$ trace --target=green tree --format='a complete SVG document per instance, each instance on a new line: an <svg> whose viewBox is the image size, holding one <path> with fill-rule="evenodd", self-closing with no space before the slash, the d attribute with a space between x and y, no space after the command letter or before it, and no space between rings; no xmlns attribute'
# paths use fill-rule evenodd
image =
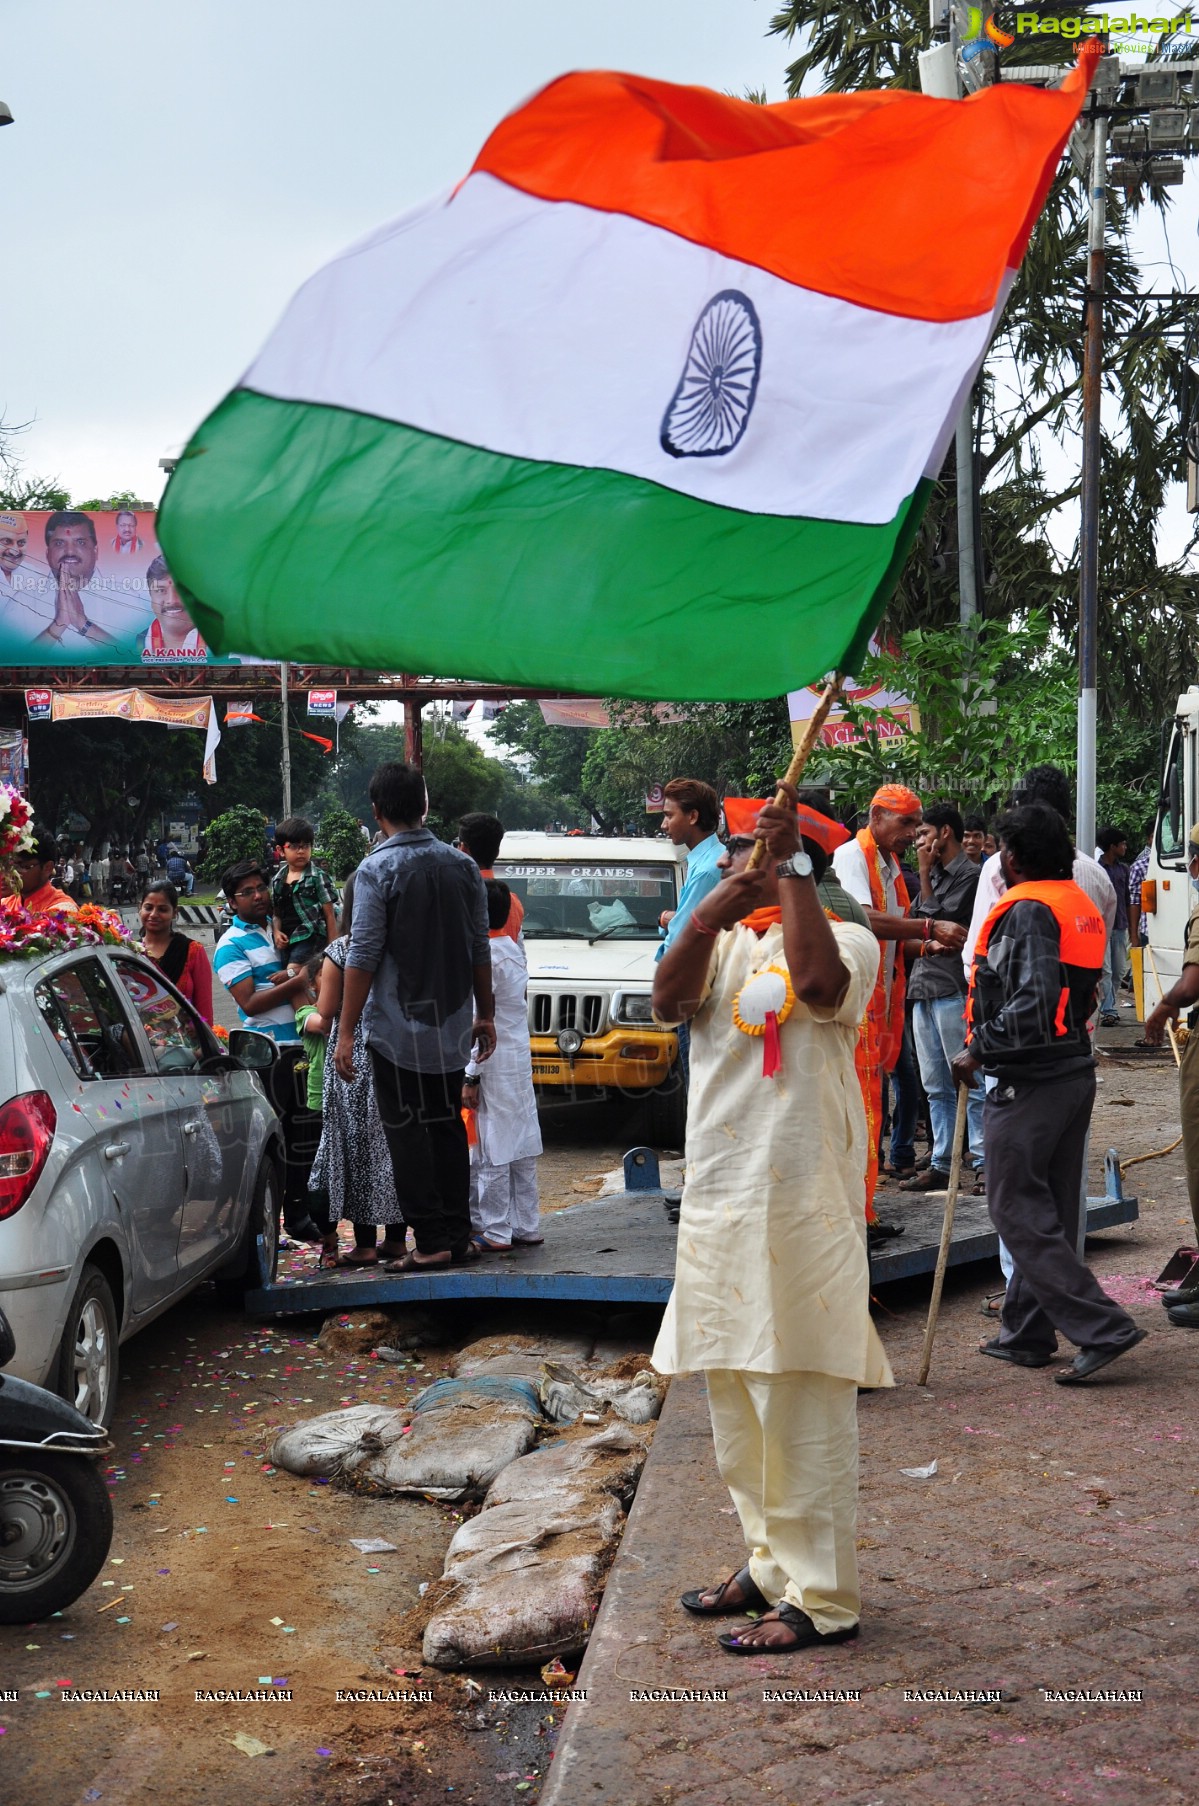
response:
<svg viewBox="0 0 1199 1806"><path fill-rule="evenodd" d="M1076 629L1079 581L1078 547L1059 553L1048 534L1060 510L1078 500L1083 299L1087 275L1087 188L1067 161L1054 181L1005 309L979 385L979 459L985 614L1007 619L1042 607L1068 645ZM1151 301L1129 237L1140 199L1109 195L1104 332L1103 473L1100 496L1100 713L1117 722L1128 709L1169 712L1181 669L1193 670L1199 645L1199 585L1190 567L1194 539L1177 560L1161 561L1156 546L1167 484L1183 476L1179 411L1184 359L1171 332L1183 322L1190 300ZM870 0L786 0L770 28L803 46L788 71L788 93L919 87L918 54L928 41L927 12L920 0L902 0L881 10ZM953 461L949 458L887 614L892 631L949 626L958 613ZM1072 62L1075 48L1059 38L1020 36L1003 64ZM1047 453L1054 442L1067 452L1072 470L1063 488L1047 481ZM1078 9L1065 0L1047 0L1042 16L1074 16ZM1171 192L1157 187L1148 202L1165 214Z"/></svg>
<svg viewBox="0 0 1199 1806"><path fill-rule="evenodd" d="M206 830L204 858L200 870L202 876L219 884L225 871L234 864L246 859L264 860L266 853L266 819L261 812L247 806L237 805L210 821Z"/></svg>
<svg viewBox="0 0 1199 1806"><path fill-rule="evenodd" d="M263 722L225 729L217 755L217 784L205 787L204 804L210 819L237 804L260 810L269 820L282 814L281 721L279 698L257 695L253 707ZM317 803L331 780L333 758L303 734L310 726L304 697L289 698L289 725L293 805L296 813L317 814ZM353 747L356 731L351 717L342 727L343 756Z"/></svg>
<svg viewBox="0 0 1199 1806"><path fill-rule="evenodd" d="M819 763L836 789L839 810L862 809L881 782L906 782L929 801L943 797L988 813L1004 803L1016 779L1032 765L1049 762L1071 769L1075 750L1075 682L1072 666L1061 647L1052 640L1048 619L1037 613L1021 625L983 621L972 635L956 629L917 629L905 634L895 648L867 661L860 680L909 695L919 712L920 728L888 738L885 728L897 718L864 705L847 705L845 715L866 735L862 743L823 750Z"/></svg>
<svg viewBox="0 0 1199 1806"><path fill-rule="evenodd" d="M330 805L321 812L318 834L317 860L325 865L337 882L343 882L359 864L367 848L358 818L346 810Z"/></svg>
<svg viewBox="0 0 1199 1806"><path fill-rule="evenodd" d="M430 803L428 826L443 839L452 839L456 833L458 820L463 814L475 811L497 813L507 787L507 773L500 762L489 757L459 729L447 723L443 732L425 738L423 766Z"/></svg>
<svg viewBox="0 0 1199 1806"><path fill-rule="evenodd" d="M131 490L121 490L103 498L95 498L74 503L74 507L87 512L115 512L121 510L129 510L137 512L150 512L156 509L157 503L138 498Z"/></svg>
<svg viewBox="0 0 1199 1806"><path fill-rule="evenodd" d="M204 736L197 732L167 730L156 724L109 720L29 724L30 794L38 817L58 832L64 829L69 815L81 815L87 824L82 838L92 850L106 840L122 845L153 837L160 812L200 789Z"/></svg>

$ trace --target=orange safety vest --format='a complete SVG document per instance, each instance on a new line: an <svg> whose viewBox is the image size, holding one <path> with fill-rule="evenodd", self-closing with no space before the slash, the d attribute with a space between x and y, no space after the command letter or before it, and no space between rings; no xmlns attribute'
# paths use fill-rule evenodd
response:
<svg viewBox="0 0 1199 1806"><path fill-rule="evenodd" d="M986 917L976 944L966 1004L967 1046L972 1037L975 982L978 967L985 957L992 932L1003 915L1018 902L1026 900L1036 901L1049 908L1058 925L1060 957L1063 966L1098 971L1103 967L1106 942L1106 926L1102 913L1073 879L1024 882L1008 890ZM1055 1035L1060 1039L1071 1032L1065 1017L1071 993L1067 984L1061 991L1054 1025Z"/></svg>

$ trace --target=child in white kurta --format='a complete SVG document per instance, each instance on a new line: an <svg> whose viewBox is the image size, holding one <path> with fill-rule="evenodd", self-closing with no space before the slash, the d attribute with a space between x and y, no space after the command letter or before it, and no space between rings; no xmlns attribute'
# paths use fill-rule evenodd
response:
<svg viewBox="0 0 1199 1806"><path fill-rule="evenodd" d="M474 1239L484 1248L499 1252L513 1245L533 1245L541 1242L537 1163L542 1147L533 1083L526 1003L527 965L523 942L504 935L510 899L507 887L493 881L487 883L489 918L503 911L498 929L492 925L490 939L495 1007L496 1049L484 1064L468 1063L463 1099L469 1105L474 1094L470 1081L477 1080L476 1143L471 1150L471 1216Z"/></svg>

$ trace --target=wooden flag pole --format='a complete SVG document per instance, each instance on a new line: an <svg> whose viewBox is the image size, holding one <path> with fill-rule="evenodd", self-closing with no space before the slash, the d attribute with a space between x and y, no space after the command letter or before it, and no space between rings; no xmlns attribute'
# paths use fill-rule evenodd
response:
<svg viewBox="0 0 1199 1806"><path fill-rule="evenodd" d="M831 709L841 694L845 676L844 672L837 672L829 680L781 781L794 786L798 783ZM755 869L762 863L766 855L765 840L757 840L749 859L747 869ZM776 792L774 803L782 807L786 802L785 794L781 789Z"/></svg>
<svg viewBox="0 0 1199 1806"><path fill-rule="evenodd" d="M917 1385L923 1386L927 1383L944 1279L952 1238L954 1218L960 1183L967 1118L968 1087L960 1084L958 1088L950 1170L939 1251L934 1278Z"/></svg>

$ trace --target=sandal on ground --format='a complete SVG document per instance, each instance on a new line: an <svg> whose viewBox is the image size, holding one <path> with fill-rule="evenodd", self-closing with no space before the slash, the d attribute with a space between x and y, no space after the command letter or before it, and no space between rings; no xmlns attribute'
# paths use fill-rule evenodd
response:
<svg viewBox="0 0 1199 1806"><path fill-rule="evenodd" d="M378 1254L381 1259L386 1260L403 1258L408 1251L406 1240L395 1240L385 1237L378 1247Z"/></svg>
<svg viewBox="0 0 1199 1806"><path fill-rule="evenodd" d="M986 1185L984 1171L978 1167L975 1171L974 1183L969 1187L969 1194L975 1196L986 1196Z"/></svg>
<svg viewBox="0 0 1199 1806"><path fill-rule="evenodd" d="M771 1609L768 1601L755 1585L748 1566L729 1577L718 1586L686 1592L679 1601L687 1611L699 1616L709 1616L731 1614L747 1615L752 1612L765 1612ZM725 1603L725 1595L732 1585L740 1586L742 1596L737 1603ZM704 1602L710 1595L710 1603Z"/></svg>
<svg viewBox="0 0 1199 1806"><path fill-rule="evenodd" d="M471 1239L461 1248L451 1253L450 1264L457 1265L469 1264L476 1262L482 1258L483 1250Z"/></svg>
<svg viewBox="0 0 1199 1806"><path fill-rule="evenodd" d="M772 1656L789 1654L801 1649L841 1643L856 1638L859 1634L859 1624L824 1633L818 1630L808 1615L784 1600L775 1610L775 1619L786 1627L793 1639L786 1642L745 1642L738 1635L724 1634L717 1639L721 1647L728 1653L747 1656L758 1655ZM758 1624L776 1621L768 1618Z"/></svg>
<svg viewBox="0 0 1199 1806"><path fill-rule="evenodd" d="M335 1263L339 1268L362 1268L378 1265L378 1252L373 1249L355 1249L339 1255Z"/></svg>
<svg viewBox="0 0 1199 1806"><path fill-rule="evenodd" d="M443 1270L451 1265L452 1257L448 1251L430 1257L420 1258L414 1249L397 1260L384 1263L384 1271L391 1273L400 1273L419 1272L431 1270Z"/></svg>
<svg viewBox="0 0 1199 1806"><path fill-rule="evenodd" d="M483 1253L497 1253L510 1251L511 1243L498 1241L483 1235L472 1236L472 1244Z"/></svg>
<svg viewBox="0 0 1199 1806"><path fill-rule="evenodd" d="M905 1226L877 1220L867 1225L868 1241L873 1242L881 1242L893 1239L905 1233Z"/></svg>
<svg viewBox="0 0 1199 1806"><path fill-rule="evenodd" d="M539 1235L531 1236L517 1236L513 1235L512 1240L512 1246L539 1246L544 1244L544 1237Z"/></svg>
<svg viewBox="0 0 1199 1806"><path fill-rule="evenodd" d="M881 1172L886 1176L892 1178L909 1179L915 1175L918 1169L915 1163L908 1163L901 1166L895 1166L888 1162L881 1167Z"/></svg>
<svg viewBox="0 0 1199 1806"><path fill-rule="evenodd" d="M322 1270L335 1269L341 1264L338 1247L321 1248L318 1266Z"/></svg>
<svg viewBox="0 0 1199 1806"><path fill-rule="evenodd" d="M999 1293L985 1297L980 1309L980 1314L989 1319L995 1320L1001 1317L1006 1292Z"/></svg>

